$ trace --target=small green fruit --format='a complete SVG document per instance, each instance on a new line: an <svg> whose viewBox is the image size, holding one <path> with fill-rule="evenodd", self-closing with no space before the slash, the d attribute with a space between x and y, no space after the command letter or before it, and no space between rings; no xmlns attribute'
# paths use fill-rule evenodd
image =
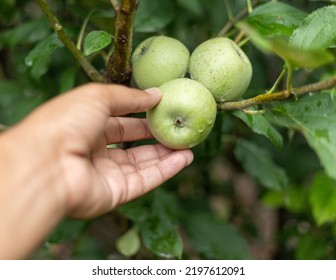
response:
<svg viewBox="0 0 336 280"><path fill-rule="evenodd" d="M207 88L198 82L187 78L180 78L165 83L160 88L163 94L162 99L158 105L147 111L147 117L149 128L154 137L161 143L166 146L173 149L182 149L194 147L206 139L214 125L217 109L216 103L212 95Z"/></svg>
<svg viewBox="0 0 336 280"><path fill-rule="evenodd" d="M143 41L135 50L131 58L132 64L132 72L133 78L137 86L141 89L145 89L153 87L158 87L168 81L185 76L188 68L190 55L189 51L179 40L166 36L154 36Z"/></svg>
<svg viewBox="0 0 336 280"><path fill-rule="evenodd" d="M250 83L252 75L252 66L249 59L246 55L230 38L218 37L206 41L199 45L193 52L190 59L189 71L191 78L197 80L209 89L217 102L221 102L237 100L239 98L244 94Z"/></svg>

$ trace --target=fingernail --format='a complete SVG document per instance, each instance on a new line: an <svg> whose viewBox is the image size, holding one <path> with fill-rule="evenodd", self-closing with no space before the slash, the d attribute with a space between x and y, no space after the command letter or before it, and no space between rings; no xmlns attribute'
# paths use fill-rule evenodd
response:
<svg viewBox="0 0 336 280"><path fill-rule="evenodd" d="M150 88L145 90L146 93L147 91L147 93L152 95L161 94L161 92L159 88L157 88L153 87L155 88Z"/></svg>

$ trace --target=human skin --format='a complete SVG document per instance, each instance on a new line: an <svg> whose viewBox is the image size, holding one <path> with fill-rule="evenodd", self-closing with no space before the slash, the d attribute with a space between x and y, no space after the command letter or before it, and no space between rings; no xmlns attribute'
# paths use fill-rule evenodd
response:
<svg viewBox="0 0 336 280"><path fill-rule="evenodd" d="M43 104L15 126L0 134L0 259L25 259L41 244L56 225L66 216L76 218L91 218L107 212L119 205L142 195L166 181L192 162L194 156L190 150L171 150L159 144L139 146L125 150L117 148L108 149L105 145L153 138L147 127L146 120L121 116L131 113L142 112L156 105L162 99L159 89L152 89L147 92L115 85L88 84L61 95Z"/></svg>

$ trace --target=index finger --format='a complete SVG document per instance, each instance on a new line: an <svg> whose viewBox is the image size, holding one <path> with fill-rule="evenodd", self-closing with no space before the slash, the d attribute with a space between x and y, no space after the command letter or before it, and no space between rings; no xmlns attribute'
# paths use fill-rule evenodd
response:
<svg viewBox="0 0 336 280"><path fill-rule="evenodd" d="M133 113L143 112L155 106L161 99L161 91L157 88L152 88L145 91L140 90L119 85L107 84L90 84L78 89L82 94L86 94L91 97L98 101L102 102L108 109L111 116L118 116Z"/></svg>

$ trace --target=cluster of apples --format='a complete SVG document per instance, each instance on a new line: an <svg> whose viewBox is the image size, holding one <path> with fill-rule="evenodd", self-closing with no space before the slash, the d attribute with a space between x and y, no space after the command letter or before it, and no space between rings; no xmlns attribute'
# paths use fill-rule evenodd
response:
<svg viewBox="0 0 336 280"><path fill-rule="evenodd" d="M223 102L236 100L244 94L251 81L252 73L252 67L250 61L246 55L231 39L223 37L212 38L199 45L191 54L185 45L176 39L165 36L154 36L143 41L135 50L132 56L132 77L138 88L145 89L153 87L159 87L163 94L161 101L157 106L147 111L147 118L150 131L159 142L172 149L182 149L194 147L204 141L212 129L216 118L217 106L216 102Z"/></svg>

